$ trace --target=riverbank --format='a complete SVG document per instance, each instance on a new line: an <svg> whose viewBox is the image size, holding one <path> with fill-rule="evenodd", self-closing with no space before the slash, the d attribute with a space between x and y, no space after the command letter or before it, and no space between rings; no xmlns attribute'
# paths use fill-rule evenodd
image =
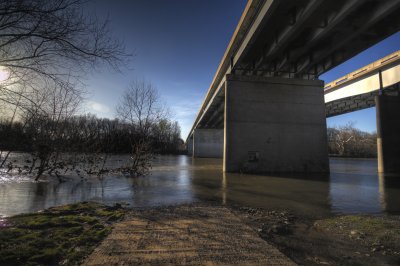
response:
<svg viewBox="0 0 400 266"><path fill-rule="evenodd" d="M204 203L164 207L125 209L120 206L110 207L94 203L81 203L47 209L38 213L14 216L3 220L0 226L0 265L48 264L75 265L83 261L87 265L93 265L97 263L125 262L155 264L171 263L178 264L202 263L206 261L218 264L225 263L249 262L258 265L276 262L290 265L292 261L301 265L400 265L400 216L394 215L344 215L321 219L315 219L286 212L237 206L223 206L212 203Z"/></svg>

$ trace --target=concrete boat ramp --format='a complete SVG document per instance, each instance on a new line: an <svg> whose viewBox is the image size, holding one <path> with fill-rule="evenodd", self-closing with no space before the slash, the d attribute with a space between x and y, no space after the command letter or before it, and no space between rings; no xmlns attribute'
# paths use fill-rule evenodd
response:
<svg viewBox="0 0 400 266"><path fill-rule="evenodd" d="M129 213L124 221L115 224L112 232L95 250L85 261L83 265L296 265L292 261L275 248L260 238L255 231L244 223L226 207L180 206L181 207L158 208Z"/></svg>

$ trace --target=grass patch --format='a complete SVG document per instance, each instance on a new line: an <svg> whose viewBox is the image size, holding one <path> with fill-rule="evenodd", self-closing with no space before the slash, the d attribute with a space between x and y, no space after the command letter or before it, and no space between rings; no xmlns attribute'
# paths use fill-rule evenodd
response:
<svg viewBox="0 0 400 266"><path fill-rule="evenodd" d="M51 208L40 213L26 214L10 217L8 221L10 226L0 229L0 265L78 265L111 231L112 222L122 219L125 213L122 208L114 207L108 207L100 204L84 202L74 204Z"/></svg>
<svg viewBox="0 0 400 266"><path fill-rule="evenodd" d="M322 220L316 222L316 227L330 232L335 234L344 236L365 242L370 245L383 245L381 246L389 247L394 250L400 250L400 220L397 218L392 218L385 216L350 215L345 215Z"/></svg>

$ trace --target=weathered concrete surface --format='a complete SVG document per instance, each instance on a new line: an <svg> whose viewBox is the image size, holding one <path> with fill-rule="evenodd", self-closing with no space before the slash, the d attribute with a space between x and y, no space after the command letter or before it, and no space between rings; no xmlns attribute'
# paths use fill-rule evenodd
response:
<svg viewBox="0 0 400 266"><path fill-rule="evenodd" d="M324 97L323 92L323 82L319 80L309 80L274 78L247 76L227 75L225 86L225 118L224 171L231 172L240 172L240 171L257 173L280 172L325 172L329 171Z"/></svg>
<svg viewBox="0 0 400 266"><path fill-rule="evenodd" d="M193 155L193 139L191 138L189 138L187 142L187 148L186 146L188 153L188 155L191 156Z"/></svg>
<svg viewBox="0 0 400 266"><path fill-rule="evenodd" d="M223 129L195 129L193 137L194 138L193 155L194 157L217 158L222 158L223 155L224 131Z"/></svg>
<svg viewBox="0 0 400 266"><path fill-rule="evenodd" d="M260 238L255 231L245 224L228 209L221 207L196 207L182 206L180 207L156 209L133 215L123 222L117 223L112 232L94 252L85 260L84 265L220 265L295 265L293 262L275 248Z"/></svg>
<svg viewBox="0 0 400 266"><path fill-rule="evenodd" d="M383 95L375 97L376 107L377 135L378 165L378 172L393 173L400 173L400 96L390 96Z"/></svg>

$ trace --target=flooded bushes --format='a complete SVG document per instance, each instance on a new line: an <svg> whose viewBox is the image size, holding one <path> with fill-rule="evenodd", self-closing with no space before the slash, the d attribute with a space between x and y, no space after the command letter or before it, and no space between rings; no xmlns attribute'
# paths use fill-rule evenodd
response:
<svg viewBox="0 0 400 266"><path fill-rule="evenodd" d="M94 174L98 175L110 171L121 171L131 174L144 174L154 153L177 153L180 142L180 130L177 124L166 119L156 124L152 124L147 133L145 143L140 141L144 138L138 131L135 126L115 119L98 118L92 115L84 115L82 116L74 116L65 119L61 122L55 122L49 119L43 118L39 120L34 119L8 124L4 121L0 122L0 150L4 151L0 155L0 163L6 171L10 171L18 167L18 172L31 174L38 178L45 173L59 177L67 172L73 171L78 174ZM141 155L127 161L117 169L110 169L107 162L112 154L137 154ZM8 151L19 151L26 152L30 155L23 162L14 162L9 160ZM163 126L162 132L158 129ZM141 144L140 148L137 144Z"/></svg>

